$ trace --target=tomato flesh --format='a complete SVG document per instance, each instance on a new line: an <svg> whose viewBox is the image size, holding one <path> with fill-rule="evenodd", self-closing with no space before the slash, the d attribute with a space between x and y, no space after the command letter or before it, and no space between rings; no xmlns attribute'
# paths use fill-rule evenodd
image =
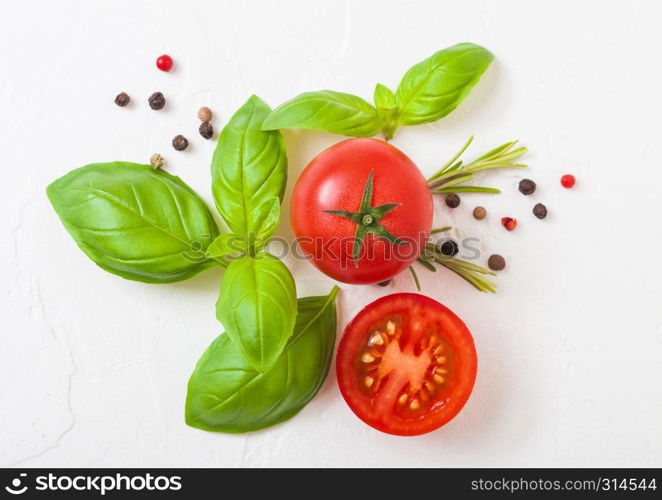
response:
<svg viewBox="0 0 662 500"><path fill-rule="evenodd" d="M403 152L383 141L372 139L349 139L332 146L313 159L301 174L294 188L291 205L291 222L299 247L304 255L322 272L341 282L356 284L377 283L391 278L406 269L419 255L430 235L433 213L432 197L425 179L418 168ZM357 223L330 211L359 212L368 179L372 179L373 189L369 202L372 207L390 205L395 207L376 221L392 235L405 241L407 245L397 246L369 231L361 245L362 251L358 260L354 258L353 251L356 239Z"/></svg>
<svg viewBox="0 0 662 500"><path fill-rule="evenodd" d="M438 302L419 294L401 293L383 297L364 308L346 327L339 346L336 364L338 381L342 395L355 414L368 425L386 433L400 435L419 435L435 430L454 418L468 400L474 385L477 368L477 356L472 336L466 326L454 313Z"/></svg>

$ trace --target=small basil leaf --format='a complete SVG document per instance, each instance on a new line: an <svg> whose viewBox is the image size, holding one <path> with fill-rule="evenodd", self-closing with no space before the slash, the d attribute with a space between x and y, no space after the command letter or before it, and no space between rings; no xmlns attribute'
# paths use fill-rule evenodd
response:
<svg viewBox="0 0 662 500"><path fill-rule="evenodd" d="M375 88L374 95L374 101L377 108L377 113L383 124L383 131L386 141L392 138L397 128L398 109L394 94L388 87L378 83Z"/></svg>
<svg viewBox="0 0 662 500"><path fill-rule="evenodd" d="M413 125L434 121L450 113L462 102L493 60L493 55L483 47L469 43L461 43L437 52L429 58L415 65L406 72L396 91L396 99L399 111L398 124Z"/></svg>
<svg viewBox="0 0 662 500"><path fill-rule="evenodd" d="M256 251L261 249L267 244L268 240L272 237L278 226L280 217L280 200L276 197L264 201L257 209L255 220L260 222L256 229L257 232L255 236L254 247Z"/></svg>
<svg viewBox="0 0 662 500"><path fill-rule="evenodd" d="M206 255L206 248L218 234L218 229L206 205L196 193L179 178L146 165L123 162L93 164L74 170L49 185L46 191L49 199L64 225L83 252L103 269L127 279L151 283L173 282L186 279L213 265Z"/></svg>
<svg viewBox="0 0 662 500"><path fill-rule="evenodd" d="M233 234L221 234L211 243L207 249L207 254L209 258L217 258L240 253L246 253L248 250L248 243L245 237Z"/></svg>
<svg viewBox="0 0 662 500"><path fill-rule="evenodd" d="M205 352L198 362L188 384L185 418L188 425L207 431L238 433L258 430L284 421L295 415L316 395L327 376L333 354L336 332L336 317L335 298L337 287L327 296L302 298L298 300L298 311L294 333L284 351L266 372L260 374L250 366L227 334L220 335Z"/></svg>
<svg viewBox="0 0 662 500"><path fill-rule="evenodd" d="M265 120L263 126L263 130L292 129L315 129L355 137L372 137L380 131L382 124L373 106L359 97L349 94L326 90L303 93L284 103L274 110Z"/></svg>
<svg viewBox="0 0 662 500"><path fill-rule="evenodd" d="M212 190L216 205L223 218L233 233L252 239L263 225L266 214L261 206L275 197L281 200L287 179L287 160L282 135L277 131L262 131L262 122L271 110L258 96L252 96L234 115L221 132L212 162Z"/></svg>
<svg viewBox="0 0 662 500"><path fill-rule="evenodd" d="M231 262L224 275L219 298L216 305L217 317L225 327L229 336L239 349L249 364L262 373L278 358L292 333L296 314L296 293L295 284L291 274L285 265L275 257L265 253L260 253L253 257L244 257Z"/></svg>
<svg viewBox="0 0 662 500"><path fill-rule="evenodd" d="M387 109L394 108L396 105L395 96L389 88L382 84L378 83L375 88L374 95L374 103L377 108Z"/></svg>

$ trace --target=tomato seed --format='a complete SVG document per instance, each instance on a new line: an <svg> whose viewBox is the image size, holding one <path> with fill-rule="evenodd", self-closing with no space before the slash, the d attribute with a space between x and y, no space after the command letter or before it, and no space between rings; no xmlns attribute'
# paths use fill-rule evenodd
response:
<svg viewBox="0 0 662 500"><path fill-rule="evenodd" d="M398 400L398 403L402 405L403 404L407 401L408 397L408 394L404 393L406 394L402 394Z"/></svg>
<svg viewBox="0 0 662 500"><path fill-rule="evenodd" d="M369 346L376 345L383 345L384 341L380 333L376 331L375 331L371 337L368 343Z"/></svg>
<svg viewBox="0 0 662 500"><path fill-rule="evenodd" d="M369 376L364 378L364 383L369 389L373 384L374 382L374 378Z"/></svg>
<svg viewBox="0 0 662 500"><path fill-rule="evenodd" d="M395 323L389 320L386 325L386 328L389 335L393 335L395 333L396 327Z"/></svg>
<svg viewBox="0 0 662 500"><path fill-rule="evenodd" d="M364 353L361 359L362 359L363 363L371 363L376 359L369 353Z"/></svg>
<svg viewBox="0 0 662 500"><path fill-rule="evenodd" d="M419 409L420 408L420 404L418 400L419 399L415 399L409 404L410 409L415 410Z"/></svg>

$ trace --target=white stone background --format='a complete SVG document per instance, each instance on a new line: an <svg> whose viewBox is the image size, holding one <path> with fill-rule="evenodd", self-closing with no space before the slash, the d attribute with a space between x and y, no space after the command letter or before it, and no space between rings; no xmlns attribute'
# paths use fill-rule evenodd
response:
<svg viewBox="0 0 662 500"><path fill-rule="evenodd" d="M0 142L2 149L0 192L0 466L662 466L661 385L662 332L659 211L662 177L660 152L662 7L659 2L569 1L313 1L261 2L245 1L3 2L0 20ZM463 40L483 44L496 54L496 61L460 109L435 124L402 128L392 143L407 153L429 175L472 134L476 134L474 154L514 137L530 148L528 173L540 186L532 198L516 192L521 171L489 174L483 182L504 189L499 196L467 196L454 212L437 203L437 223L458 226L455 237L480 237L483 264L490 252L502 253L509 260L496 296L481 294L449 272L420 273L425 293L451 307L472 329L479 355L479 374L471 401L454 421L435 433L411 439L386 436L362 424L341 400L333 370L317 397L296 417L277 427L246 435L210 434L187 427L182 420L187 380L198 357L221 329L213 314L222 272L216 270L179 284L156 286L126 281L101 271L79 251L50 208L44 190L48 183L69 170L91 162L118 160L145 162L154 151L166 155L169 171L181 176L211 202L209 166L215 143L198 137L196 111L203 104L215 110L214 125L218 131L248 96L254 92L274 106L302 91L328 88L370 97L377 81L395 87L406 69L435 51ZM341 139L328 133L286 132L291 177L286 202L299 172L316 153ZM406 273L389 289L343 285L339 301L339 331L365 305L388 292L415 290ZM327 291L332 283L307 263L288 260L302 295ZM173 55L177 68L168 74L155 70L154 59L163 52ZM145 98L158 89L169 99L165 111L150 111ZM179 132L192 140L188 152L174 152L169 142ZM529 211L538 200L547 204L551 215L542 222ZM112 98L122 90L134 98L130 108L116 108ZM569 171L579 179L574 190L561 189L558 178ZM517 230L509 234L498 223L504 214L520 220ZM490 211L487 221L472 220L471 209L480 202ZM293 236L284 216L279 234Z"/></svg>

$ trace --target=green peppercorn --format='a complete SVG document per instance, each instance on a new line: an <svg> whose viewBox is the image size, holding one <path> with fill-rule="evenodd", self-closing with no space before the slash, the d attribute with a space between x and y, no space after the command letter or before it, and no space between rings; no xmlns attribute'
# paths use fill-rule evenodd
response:
<svg viewBox="0 0 662 500"><path fill-rule="evenodd" d="M481 206L477 206L473 211L473 217L478 220L482 220L486 217L487 213L485 208Z"/></svg>
<svg viewBox="0 0 662 500"><path fill-rule="evenodd" d="M545 205L541 203L537 203L533 208L533 213L536 217L540 219L544 219L547 215L547 209Z"/></svg>
<svg viewBox="0 0 662 500"><path fill-rule="evenodd" d="M202 137L206 139L210 139L213 135L214 131L213 132L213 127L210 123L206 122L202 122L199 128L199 132Z"/></svg>
<svg viewBox="0 0 662 500"><path fill-rule="evenodd" d="M450 193L452 194L448 194L445 198L445 201L446 205L450 208L456 208L460 205L461 201L459 196L454 193Z"/></svg>
<svg viewBox="0 0 662 500"><path fill-rule="evenodd" d="M182 134L175 136L172 141L172 144L175 150L180 151L181 151L185 150L188 146L189 145L188 141Z"/></svg>
<svg viewBox="0 0 662 500"><path fill-rule="evenodd" d="M163 166L165 162L164 157L159 154L153 154L150 158L150 165L155 169L161 169Z"/></svg>
<svg viewBox="0 0 662 500"><path fill-rule="evenodd" d="M496 271L502 271L506 266L506 262L502 255L494 254L489 257L488 262L488 266L491 270Z"/></svg>
<svg viewBox="0 0 662 500"><path fill-rule="evenodd" d="M124 92L122 92L116 96L115 101L114 101L117 106L124 107L128 105L130 101L130 97Z"/></svg>
<svg viewBox="0 0 662 500"><path fill-rule="evenodd" d="M161 92L155 92L148 98L148 102L151 109L156 110L161 110L165 105L165 98Z"/></svg>
<svg viewBox="0 0 662 500"><path fill-rule="evenodd" d="M536 183L533 181L529 179L522 179L519 183L519 190L522 194L526 195L530 195L534 193L536 189Z"/></svg>

